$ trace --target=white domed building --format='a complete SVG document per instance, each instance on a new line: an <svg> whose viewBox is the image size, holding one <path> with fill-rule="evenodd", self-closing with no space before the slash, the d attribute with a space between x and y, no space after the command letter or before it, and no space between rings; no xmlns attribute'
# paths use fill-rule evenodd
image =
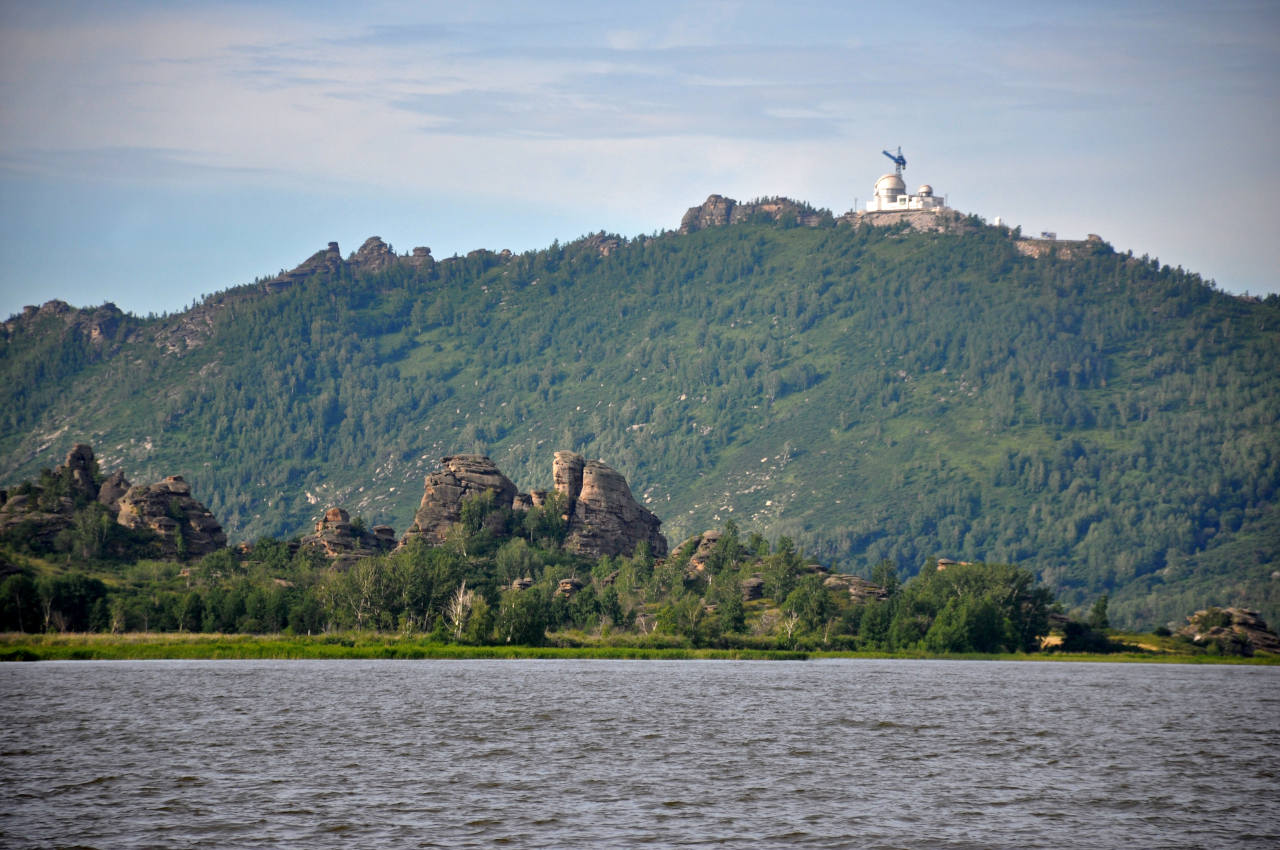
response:
<svg viewBox="0 0 1280 850"><path fill-rule="evenodd" d="M944 199L935 196L932 186L928 184L921 185L914 194L908 193L904 181L899 173L888 173L879 178L875 184L873 199L866 204L866 212L890 212L943 209L946 205Z"/></svg>

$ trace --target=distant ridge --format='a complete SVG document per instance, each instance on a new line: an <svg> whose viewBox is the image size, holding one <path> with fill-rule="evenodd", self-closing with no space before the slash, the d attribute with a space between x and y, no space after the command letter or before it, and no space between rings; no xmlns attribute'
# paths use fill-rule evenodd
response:
<svg viewBox="0 0 1280 850"><path fill-rule="evenodd" d="M1242 604L1275 622L1280 569L1280 297L1260 302L1219 293L1197 275L1113 251L1103 240L1045 242L962 215L954 228L872 227L782 198L744 203L714 196L685 215L684 232L628 238L602 232L525 254L484 250L437 261L425 247L400 255L375 236L345 258L333 244L287 272L215 294L186 312L157 319L139 319L109 306L80 311L55 301L9 318L0 337L0 479L13 483L54 465L71 442L92 443L106 472L121 467L148 481L180 471L234 540L303 534L335 503L373 523L405 528L436 458L463 453L488 454L521 488L543 479L548 446L609 459L676 540L730 520L772 538L785 534L831 565L863 575L885 558L911 573L930 556L1021 564L1037 570L1070 606L1109 592L1117 625L1150 623L1210 605Z"/></svg>

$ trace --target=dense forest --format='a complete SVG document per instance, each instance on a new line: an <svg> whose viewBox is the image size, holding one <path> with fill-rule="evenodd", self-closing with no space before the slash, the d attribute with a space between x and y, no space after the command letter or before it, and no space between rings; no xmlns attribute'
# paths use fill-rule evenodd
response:
<svg viewBox="0 0 1280 850"><path fill-rule="evenodd" d="M483 251L428 264L399 263L375 272L348 262L280 287L256 283L215 294L175 317L110 316L87 330L93 311L43 311L10 319L0 340L0 474L11 483L54 464L72 441L92 442L106 471L123 465L144 481L180 472L237 541L298 535L329 505L343 505L369 522L405 528L421 494L422 477L444 453L487 452L524 489L550 486L551 452L565 448L603 459L626 475L639 499L660 516L673 543L732 518L773 541L787 537L824 564L866 576L882 561L911 576L931 557L1014 564L1035 574L1067 607L1084 608L1105 592L1115 624L1155 626L1209 604L1250 603L1274 621L1280 612L1280 362L1280 299L1262 302L1225 295L1194 274L1095 245L1069 259L1024 257L1010 231L972 221L963 232L921 233L895 228L852 227L826 220L816 228L764 221L635 239L595 236L515 257Z"/></svg>

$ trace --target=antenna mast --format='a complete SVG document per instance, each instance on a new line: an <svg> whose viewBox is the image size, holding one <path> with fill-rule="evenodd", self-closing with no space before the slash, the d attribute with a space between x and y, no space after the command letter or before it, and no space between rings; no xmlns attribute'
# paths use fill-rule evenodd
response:
<svg viewBox="0 0 1280 850"><path fill-rule="evenodd" d="M895 163L895 174L900 177L904 168L906 167L907 163L906 159L902 154L900 146L898 146L896 155L886 150L881 151L883 154Z"/></svg>

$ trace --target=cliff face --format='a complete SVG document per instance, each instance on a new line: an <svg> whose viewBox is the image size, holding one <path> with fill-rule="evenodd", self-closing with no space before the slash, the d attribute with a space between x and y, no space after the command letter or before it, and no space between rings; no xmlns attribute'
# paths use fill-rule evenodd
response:
<svg viewBox="0 0 1280 850"><path fill-rule="evenodd" d="M424 494L413 522L401 541L402 545L418 537L433 545L443 542L454 525L461 521L462 503L469 497L491 491L495 493L495 504L511 507L517 495L517 488L493 463L488 457L477 455L455 455L441 459L442 469L427 476Z"/></svg>
<svg viewBox="0 0 1280 850"><path fill-rule="evenodd" d="M667 541L660 532L661 520L633 499L625 477L599 460L586 461L581 455L562 451L555 454L553 469L556 490L568 498L568 531L565 544L571 550L593 557L631 554L640 543L647 543L652 554L659 558L667 554Z"/></svg>

